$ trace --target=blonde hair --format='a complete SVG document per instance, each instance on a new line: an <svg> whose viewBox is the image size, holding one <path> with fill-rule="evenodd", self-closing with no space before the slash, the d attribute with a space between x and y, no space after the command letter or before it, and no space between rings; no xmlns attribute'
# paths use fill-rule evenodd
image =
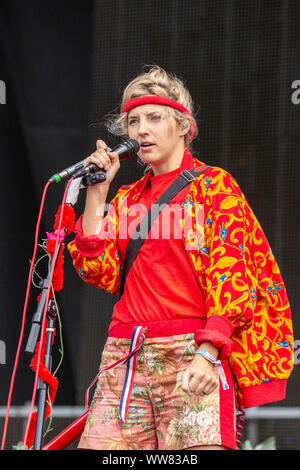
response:
<svg viewBox="0 0 300 470"><path fill-rule="evenodd" d="M198 133L193 102L190 94L182 80L175 76L166 72L165 70L158 66L145 66L150 68L149 72L145 71L132 80L126 87L123 92L119 113L106 116L106 127L112 134L124 137L128 137L127 128L127 113L123 114L122 110L127 101L134 98L148 95L152 95L166 97L178 102L182 105L189 111L192 118L194 133L191 133L191 124L186 115L170 107L166 106L166 112L175 119L179 126L184 126L189 125L189 132L184 136L185 140L185 147L191 150L192 140L196 137Z"/></svg>

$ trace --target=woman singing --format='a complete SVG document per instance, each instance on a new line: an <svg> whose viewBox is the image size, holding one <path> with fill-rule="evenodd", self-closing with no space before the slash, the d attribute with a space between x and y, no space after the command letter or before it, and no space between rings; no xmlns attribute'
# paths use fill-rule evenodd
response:
<svg viewBox="0 0 300 470"><path fill-rule="evenodd" d="M138 157L147 167L143 178L119 188L104 218L104 207L110 185L120 167L118 153L108 152L105 141L97 140L95 152L85 160L85 165L93 163L106 171L106 181L87 188L85 211L76 222L74 239L68 246L76 270L84 281L107 292L120 294L115 305L106 343L102 355L97 385L84 431L78 448L87 449L123 450L236 449L236 407L246 408L284 399L286 382L293 368L293 337L289 302L278 266L263 231L240 188L232 176L223 169L205 165L191 154L191 144L198 132L191 97L181 80L154 66L131 81L124 91L119 115L109 125L113 133L137 140L139 146ZM128 273L122 294L120 289L125 256L128 245L142 219L162 195L182 174L189 175L189 170L195 170L196 175L166 206L156 218Z"/></svg>

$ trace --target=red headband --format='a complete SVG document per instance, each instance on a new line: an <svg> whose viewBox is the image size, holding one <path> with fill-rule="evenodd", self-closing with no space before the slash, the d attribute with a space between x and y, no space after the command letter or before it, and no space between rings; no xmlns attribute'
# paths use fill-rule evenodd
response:
<svg viewBox="0 0 300 470"><path fill-rule="evenodd" d="M185 107L181 105L177 102L171 99L165 97L150 95L152 96L145 96L134 98L128 101L125 105L123 109L123 113L127 112L133 109L138 106L146 104L159 104L169 106L174 108L181 112L186 114L190 114L190 113Z"/></svg>
<svg viewBox="0 0 300 470"><path fill-rule="evenodd" d="M123 109L123 113L126 113L138 106L149 104L159 104L168 106L173 108L185 114L191 115L190 113L184 106L173 100L165 97L154 95L145 96L134 98L130 100L125 104ZM195 131L196 126L194 120L191 127L191 137L193 138Z"/></svg>

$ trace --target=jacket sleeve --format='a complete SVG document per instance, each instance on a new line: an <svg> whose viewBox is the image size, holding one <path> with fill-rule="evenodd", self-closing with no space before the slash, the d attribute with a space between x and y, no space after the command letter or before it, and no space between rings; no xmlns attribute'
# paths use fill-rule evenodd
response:
<svg viewBox="0 0 300 470"><path fill-rule="evenodd" d="M74 268L83 281L113 294L118 291L120 278L121 264L117 242L119 229L118 200L118 193L110 203L106 216L103 219L101 230L98 235L84 236L82 228L82 219L83 215L80 216L75 225L74 231L75 235L75 239L69 243L67 247L71 255Z"/></svg>
<svg viewBox="0 0 300 470"><path fill-rule="evenodd" d="M205 240L207 253L205 259L204 273L206 321L206 325L204 329L196 331L194 336L197 344L206 341L212 342L220 351L220 358L224 359L230 356L234 343L231 337L236 327L241 329L253 319L253 305L251 295L251 271L248 267L251 263L251 244L250 235L254 219L250 216L251 211L246 200L234 179L224 170L213 168L212 177L206 178L205 221Z"/></svg>

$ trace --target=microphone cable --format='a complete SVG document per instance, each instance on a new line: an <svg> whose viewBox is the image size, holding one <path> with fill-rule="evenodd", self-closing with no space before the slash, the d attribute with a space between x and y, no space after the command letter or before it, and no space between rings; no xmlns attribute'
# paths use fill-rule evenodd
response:
<svg viewBox="0 0 300 470"><path fill-rule="evenodd" d="M243 409L239 406L237 410L236 432L236 444L238 448L238 450L241 450L243 434L245 419L245 413Z"/></svg>

